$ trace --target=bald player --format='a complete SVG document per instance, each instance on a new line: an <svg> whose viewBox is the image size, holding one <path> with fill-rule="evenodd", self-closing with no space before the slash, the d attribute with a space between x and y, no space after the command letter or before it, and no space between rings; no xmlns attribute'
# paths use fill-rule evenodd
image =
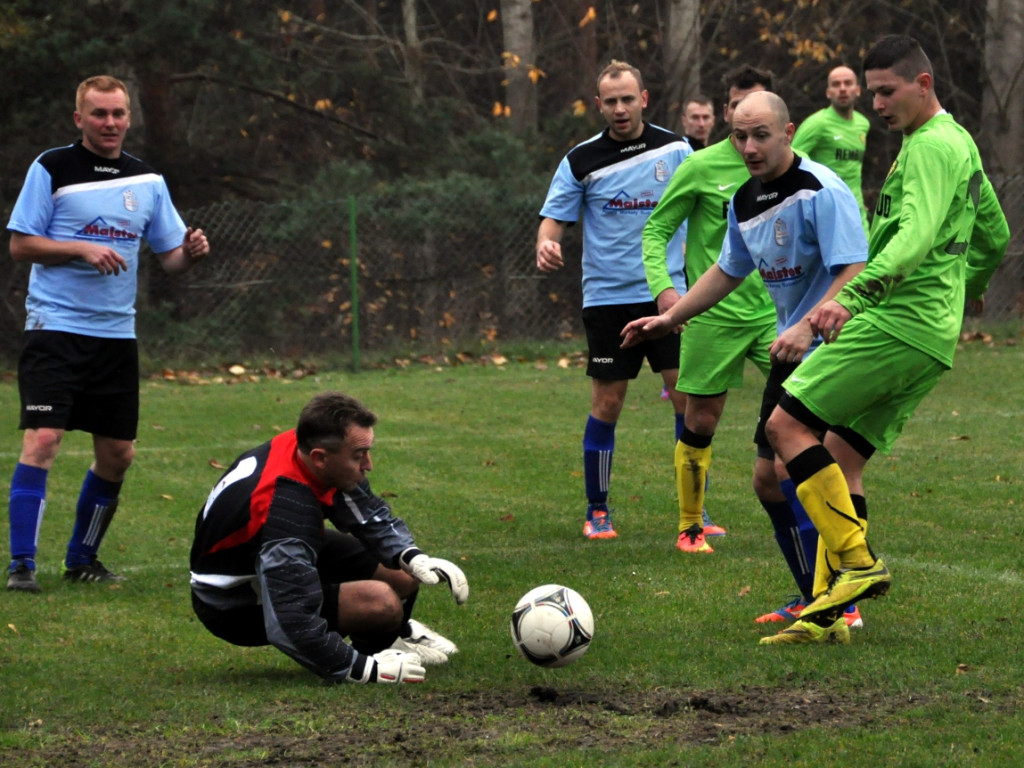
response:
<svg viewBox="0 0 1024 768"><path fill-rule="evenodd" d="M838 66L829 71L826 92L830 105L807 117L796 130L792 145L794 150L832 169L849 186L860 206L863 228L868 231L867 214L863 199L861 178L866 139L870 124L868 118L854 109L861 92L857 74L849 66Z"/></svg>

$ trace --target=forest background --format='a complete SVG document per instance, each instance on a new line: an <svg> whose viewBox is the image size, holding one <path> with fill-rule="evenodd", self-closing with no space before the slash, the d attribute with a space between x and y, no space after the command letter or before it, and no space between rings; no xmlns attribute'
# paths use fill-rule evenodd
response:
<svg viewBox="0 0 1024 768"><path fill-rule="evenodd" d="M1019 319L1024 280L1017 223L1024 207L1020 170L1024 152L1024 2L1020 0L868 0L852 4L835 0L644 0L628 3L569 0L229 0L13 0L0 5L0 132L0 211L6 221L29 164L42 150L77 138L71 118L75 85L86 76L106 71L128 81L133 93L133 121L126 148L163 172L186 219L210 234L215 256L184 279L171 282L145 265L139 307L139 336L155 355L308 355L325 350L450 351L491 347L516 338L579 340L579 263L550 279L536 274L533 252L538 210L556 163L569 148L603 128L594 104L596 71L613 57L639 66L651 95L647 120L678 130L682 100L698 91L713 97L720 117L723 73L743 62L771 70L796 122L823 106L826 73L840 62L856 68L874 39L891 32L914 34L934 61L939 100L976 138L1010 221L1014 239L985 314L993 323ZM0 356L13 356L23 318L25 269L0 259ZM902 141L873 119L863 170L869 208ZM873 118L868 94L857 107ZM726 136L721 119L712 138Z"/></svg>

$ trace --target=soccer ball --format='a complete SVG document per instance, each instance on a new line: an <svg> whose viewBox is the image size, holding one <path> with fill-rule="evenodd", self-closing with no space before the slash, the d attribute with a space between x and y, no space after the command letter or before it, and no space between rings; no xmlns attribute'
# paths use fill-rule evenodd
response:
<svg viewBox="0 0 1024 768"><path fill-rule="evenodd" d="M594 623L592 612L586 601L575 591L562 585L548 584L531 589L519 601L513 610L510 628L513 642L520 654L535 665L552 668L565 666L581 657L587 650L593 637Z"/></svg>

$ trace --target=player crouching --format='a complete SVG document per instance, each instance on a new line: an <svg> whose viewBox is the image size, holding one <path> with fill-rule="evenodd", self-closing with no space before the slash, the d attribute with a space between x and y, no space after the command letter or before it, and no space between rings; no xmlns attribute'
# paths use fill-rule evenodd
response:
<svg viewBox="0 0 1024 768"><path fill-rule="evenodd" d="M388 504L372 493L366 474L373 468L370 454L377 417L356 400L339 392L316 395L303 409L296 427L239 456L212 490L197 519L191 555L191 582L193 610L208 631L238 646L272 645L326 680L366 683L423 682L425 665L443 663L458 650L455 644L411 617L420 584L446 583L458 605L466 602L470 588L461 569L447 560L429 557L417 548L407 525L393 514ZM330 520L337 530L325 530L324 520Z"/></svg>

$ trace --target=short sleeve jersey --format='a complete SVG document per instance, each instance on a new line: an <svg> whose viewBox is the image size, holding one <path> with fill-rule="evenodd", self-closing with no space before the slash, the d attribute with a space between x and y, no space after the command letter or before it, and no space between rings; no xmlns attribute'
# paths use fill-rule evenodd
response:
<svg viewBox="0 0 1024 768"><path fill-rule="evenodd" d="M629 142L619 142L610 137L607 130L576 146L563 158L553 178L540 217L574 224L582 215L583 231L582 281L584 307L648 302L652 300L644 272L641 251L641 232L651 213L658 205L674 171L693 151L682 137L659 127L644 123L644 130L638 138ZM684 230L673 234L668 245L670 281L682 292L686 285L683 269Z"/></svg>
<svg viewBox="0 0 1024 768"><path fill-rule="evenodd" d="M7 226L10 231L62 241L80 241L101 244L116 250L125 260L128 268L117 275L102 275L80 258L54 265L32 265L26 307L26 330L54 330L107 338L133 338L140 243L144 238L156 254L170 251L182 244L186 228L172 203L164 178L142 161L126 153L113 160L94 155L80 143L43 152L31 165Z"/></svg>
<svg viewBox="0 0 1024 768"><path fill-rule="evenodd" d="M835 299L855 315L863 314L864 320L951 367L960 329L965 297L965 277L970 263L976 281L984 283L1001 261L1009 235L1006 220L985 174L974 139L947 113L941 112L907 136L879 194L869 238L869 260L866 268L842 289Z"/></svg>
<svg viewBox="0 0 1024 768"><path fill-rule="evenodd" d="M809 115L797 129L792 142L793 149L804 154L813 160L832 169L851 189L861 209L863 223L866 230L867 222L862 191L862 170L866 140L870 127L870 121L862 114L853 110L850 120L845 118L830 106Z"/></svg>
<svg viewBox="0 0 1024 768"><path fill-rule="evenodd" d="M686 278L691 285L717 261L725 238L730 200L738 188L751 177L742 158L728 138L691 155L676 171L658 207L652 214L643 232L643 253L645 270L652 295L656 296L672 285L668 268L666 249L678 228L686 221ZM700 315L695 321L730 326L739 326L771 321L775 310L761 280L753 276L717 304Z"/></svg>
<svg viewBox="0 0 1024 768"><path fill-rule="evenodd" d="M720 268L732 277L744 277L756 269L776 306L777 330L780 334L802 318L821 300L837 273L850 264L866 262L867 242L860 220L858 205L847 185L831 169L805 158L796 157L791 167L777 179L767 183L751 177L735 194L729 214L728 243L719 260Z"/></svg>

